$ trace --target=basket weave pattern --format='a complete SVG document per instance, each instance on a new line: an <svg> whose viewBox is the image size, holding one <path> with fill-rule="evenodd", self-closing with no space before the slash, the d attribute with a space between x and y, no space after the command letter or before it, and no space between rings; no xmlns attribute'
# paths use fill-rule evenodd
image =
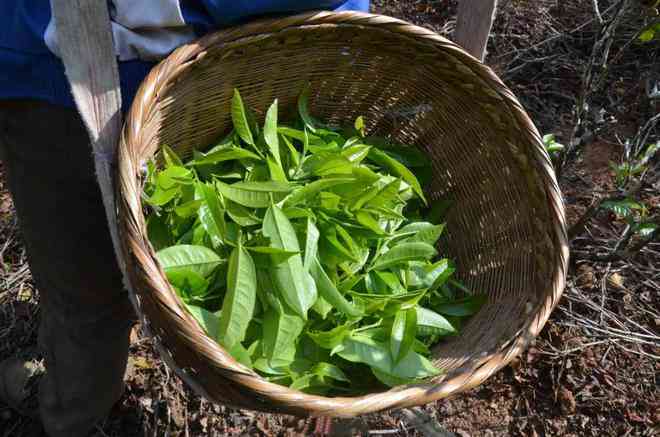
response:
<svg viewBox="0 0 660 437"><path fill-rule="evenodd" d="M118 210L122 243L135 303L167 360L192 387L213 401L250 409L306 415L352 416L382 410L423 404L474 388L516 356L540 331L563 291L568 255L563 204L554 173L538 132L521 105L493 72L451 42L430 31L389 17L350 12L334 13L323 12L262 21L216 33L178 49L152 71L140 88L125 124L120 146L117 178ZM271 102L278 97L282 121L295 115L295 100L307 82L311 83L310 107L314 115L336 124L346 124L363 114L370 134L391 136L394 140L420 148L432 159L433 183L426 191L430 201L448 197L455 205L447 219L447 231L439 249L456 261L460 278L469 288L489 295L488 303L466 325L459 336L434 347L434 363L446 373L424 384L401 387L360 397L329 398L307 394L268 382L238 363L212 339L208 338L182 305L157 262L148 238L141 201L143 166L165 143L185 157L214 143L231 128L230 105L233 87L239 88L247 105L263 115Z"/></svg>

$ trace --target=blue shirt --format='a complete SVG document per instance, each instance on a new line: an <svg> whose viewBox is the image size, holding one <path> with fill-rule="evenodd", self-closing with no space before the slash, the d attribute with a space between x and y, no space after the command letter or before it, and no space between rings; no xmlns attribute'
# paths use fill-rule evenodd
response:
<svg viewBox="0 0 660 437"><path fill-rule="evenodd" d="M133 0L109 0L113 38L118 59L124 109L129 106L139 85L151 68L175 48L211 31L264 15L284 14L316 9L369 11L369 0ZM58 51L55 28L48 0L0 0L0 99L21 98L32 98L70 107L75 107L64 72L64 67L57 55Z"/></svg>

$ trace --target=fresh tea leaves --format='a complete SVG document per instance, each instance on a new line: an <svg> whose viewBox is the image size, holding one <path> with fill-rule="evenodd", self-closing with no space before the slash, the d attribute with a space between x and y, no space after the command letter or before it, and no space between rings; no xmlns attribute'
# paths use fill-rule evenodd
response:
<svg viewBox="0 0 660 437"><path fill-rule="evenodd" d="M334 129L311 116L309 104L310 89L305 89L297 101L299 119L283 125L279 119L277 99L267 110L262 120L247 108L237 90L231 101L232 132L204 153L195 150L190 160L182 160L171 148L163 146L159 163L149 162L144 191L148 234L168 280L201 328L239 361L272 381L314 394L348 394L372 380L390 386L417 382L440 373L429 360L429 348L443 337L457 334L463 320L477 312L486 299L471 293L452 277L456 268L450 260L438 257L438 241L444 229L443 219L448 203L435 201L429 208L421 184L431 173L428 159L416 149L367 135L367 123L361 116L345 129Z"/></svg>

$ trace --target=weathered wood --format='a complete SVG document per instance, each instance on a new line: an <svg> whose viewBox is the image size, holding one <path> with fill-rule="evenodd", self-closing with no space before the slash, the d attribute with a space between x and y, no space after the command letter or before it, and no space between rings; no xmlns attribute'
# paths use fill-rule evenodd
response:
<svg viewBox="0 0 660 437"><path fill-rule="evenodd" d="M90 136L96 170L106 212L109 227L120 267L124 272L124 265L119 246L113 179L117 145L122 127L121 112L121 95L118 68L113 42L107 2L103 1L75 0L51 0L59 55L62 60L75 102Z"/></svg>
<svg viewBox="0 0 660 437"><path fill-rule="evenodd" d="M497 0L462 0L459 2L456 26L453 38L455 42L462 46L466 51L481 61L485 59L486 47L492 24L494 20L497 7Z"/></svg>

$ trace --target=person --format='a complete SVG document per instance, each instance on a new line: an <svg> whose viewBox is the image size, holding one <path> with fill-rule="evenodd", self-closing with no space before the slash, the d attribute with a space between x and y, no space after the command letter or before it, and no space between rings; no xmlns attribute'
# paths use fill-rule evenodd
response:
<svg viewBox="0 0 660 437"><path fill-rule="evenodd" d="M127 363L130 331L135 319L116 262L96 179L88 134L75 107L58 53L57 34L47 0L1 0L0 5L0 151L6 180L13 199L35 284L40 293L41 322L38 337L39 348L44 357L46 373L41 376L37 395L33 396L22 385L28 381L23 358L13 357L0 364L0 398L17 409L36 397L43 430L52 437L85 436L123 394L123 374ZM211 31L261 16L292 13L315 9L368 10L370 0L261 0L239 1L207 0L113 0L109 3L114 46L118 58L124 112L129 107L138 86L153 65L177 47Z"/></svg>

